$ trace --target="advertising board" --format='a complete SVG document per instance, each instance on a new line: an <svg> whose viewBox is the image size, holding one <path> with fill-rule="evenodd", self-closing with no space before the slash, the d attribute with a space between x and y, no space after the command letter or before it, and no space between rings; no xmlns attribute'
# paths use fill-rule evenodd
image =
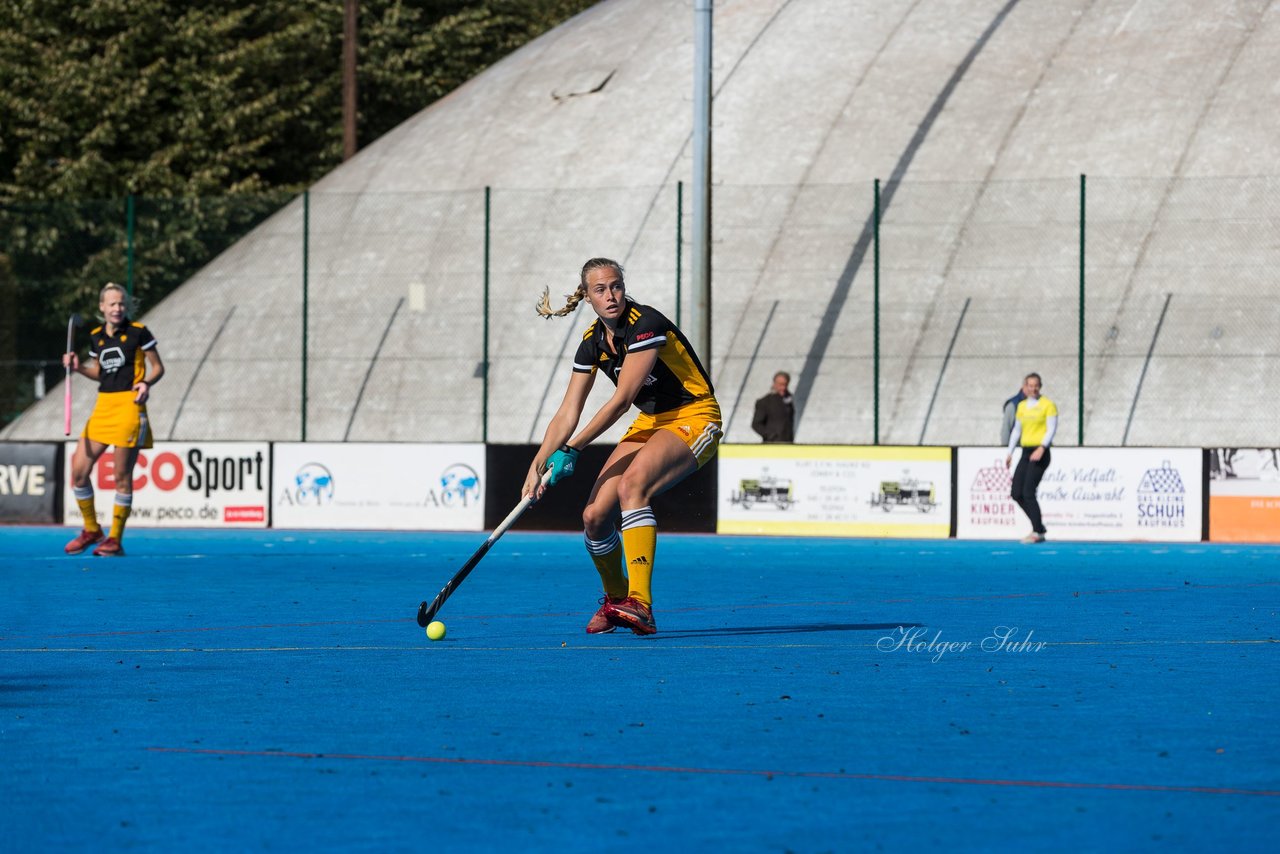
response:
<svg viewBox="0 0 1280 854"><path fill-rule="evenodd" d="M1280 448L1214 448L1209 450L1209 536L1211 540L1239 542L1280 542Z"/></svg>
<svg viewBox="0 0 1280 854"><path fill-rule="evenodd" d="M57 498L59 443L15 442L2 442L0 446L0 523L57 523L61 517Z"/></svg>
<svg viewBox="0 0 1280 854"><path fill-rule="evenodd" d="M869 446L767 445L722 445L719 451L718 514L717 533L827 536L947 538L950 533L951 483L951 452L950 448Z"/></svg>
<svg viewBox="0 0 1280 854"><path fill-rule="evenodd" d="M268 524L268 497L270 446L265 442L156 442L154 448L140 451L133 472L133 502L128 527L236 527L265 528ZM115 487L113 451L109 449L97 461L90 478L95 491L95 510L100 524L110 527ZM67 526L79 527L84 523L71 488L71 461L76 445L70 442L64 444L66 468L62 519Z"/></svg>
<svg viewBox="0 0 1280 854"><path fill-rule="evenodd" d="M274 443L272 489L273 527L308 529L324 528L341 529L479 531L484 526L485 448L483 444L311 443Z"/></svg>
<svg viewBox="0 0 1280 854"><path fill-rule="evenodd" d="M1200 541L1202 532L1203 492L1201 450L1181 448L1144 448L1054 447L1051 453L1051 462L1037 492L1048 540L1109 540ZM1006 466L1006 450L998 447L958 448L956 537L963 539L1017 539L1030 531L1029 519L1010 497L1012 473Z"/></svg>

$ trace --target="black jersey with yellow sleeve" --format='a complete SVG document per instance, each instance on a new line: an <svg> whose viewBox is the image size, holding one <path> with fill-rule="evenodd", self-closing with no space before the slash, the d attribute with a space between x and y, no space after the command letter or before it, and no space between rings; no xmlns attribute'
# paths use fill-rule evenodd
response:
<svg viewBox="0 0 1280 854"><path fill-rule="evenodd" d="M644 382L634 402L641 411L650 414L669 411L694 401L713 397L714 391L710 380L688 341L674 324L654 308L627 300L625 309L613 338L614 350L610 350L606 338L610 333L607 327L597 318L586 330L574 358L573 371L583 373L593 373L600 368L616 386L627 353L658 348L658 358L650 375Z"/></svg>
<svg viewBox="0 0 1280 854"><path fill-rule="evenodd" d="M151 332L143 324L126 320L112 335L108 333L105 324L91 330L89 356L99 362L99 392L116 392L129 391L145 377L145 351L157 347L157 341Z"/></svg>

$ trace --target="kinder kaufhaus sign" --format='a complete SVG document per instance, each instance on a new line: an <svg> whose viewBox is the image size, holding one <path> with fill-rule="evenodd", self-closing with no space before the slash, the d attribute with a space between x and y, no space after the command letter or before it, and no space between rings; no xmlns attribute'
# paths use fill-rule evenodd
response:
<svg viewBox="0 0 1280 854"><path fill-rule="evenodd" d="M1037 492L1049 540L1135 540L1185 542L1201 540L1204 502L1203 485L1203 452L1199 449L1173 448L1052 448L1051 464ZM965 539L1016 539L1031 529L1027 517L1010 497L1012 471L1005 468L1005 448L958 448L956 535Z"/></svg>

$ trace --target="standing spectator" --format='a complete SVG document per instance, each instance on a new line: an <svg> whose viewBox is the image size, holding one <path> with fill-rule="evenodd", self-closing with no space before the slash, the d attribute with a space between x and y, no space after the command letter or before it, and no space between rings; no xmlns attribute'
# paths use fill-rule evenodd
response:
<svg viewBox="0 0 1280 854"><path fill-rule="evenodd" d="M773 379L771 391L756 401L752 429L761 436L764 443L790 443L794 441L794 406L793 397L789 389L790 375L785 372L777 372Z"/></svg>
<svg viewBox="0 0 1280 854"><path fill-rule="evenodd" d="M1049 448L1056 432L1058 413L1056 406L1049 398L1041 396L1042 380L1037 373L1026 375L1022 389L1025 398L1016 405L1015 420L1008 443L1007 468L1011 465L1014 448L1021 445L1021 454L1013 475L1011 496L1027 515L1032 525L1032 532L1022 539L1023 543L1039 543L1044 541L1046 532L1036 494L1036 490L1050 463L1051 457Z"/></svg>

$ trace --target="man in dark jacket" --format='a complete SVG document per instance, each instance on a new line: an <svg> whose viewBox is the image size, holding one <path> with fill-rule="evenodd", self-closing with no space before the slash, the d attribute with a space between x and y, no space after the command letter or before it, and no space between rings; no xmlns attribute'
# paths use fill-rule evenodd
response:
<svg viewBox="0 0 1280 854"><path fill-rule="evenodd" d="M752 427L754 431L760 435L765 443L790 443L794 441L794 408L793 397L789 390L790 375L784 371L774 375L771 392L756 401Z"/></svg>

